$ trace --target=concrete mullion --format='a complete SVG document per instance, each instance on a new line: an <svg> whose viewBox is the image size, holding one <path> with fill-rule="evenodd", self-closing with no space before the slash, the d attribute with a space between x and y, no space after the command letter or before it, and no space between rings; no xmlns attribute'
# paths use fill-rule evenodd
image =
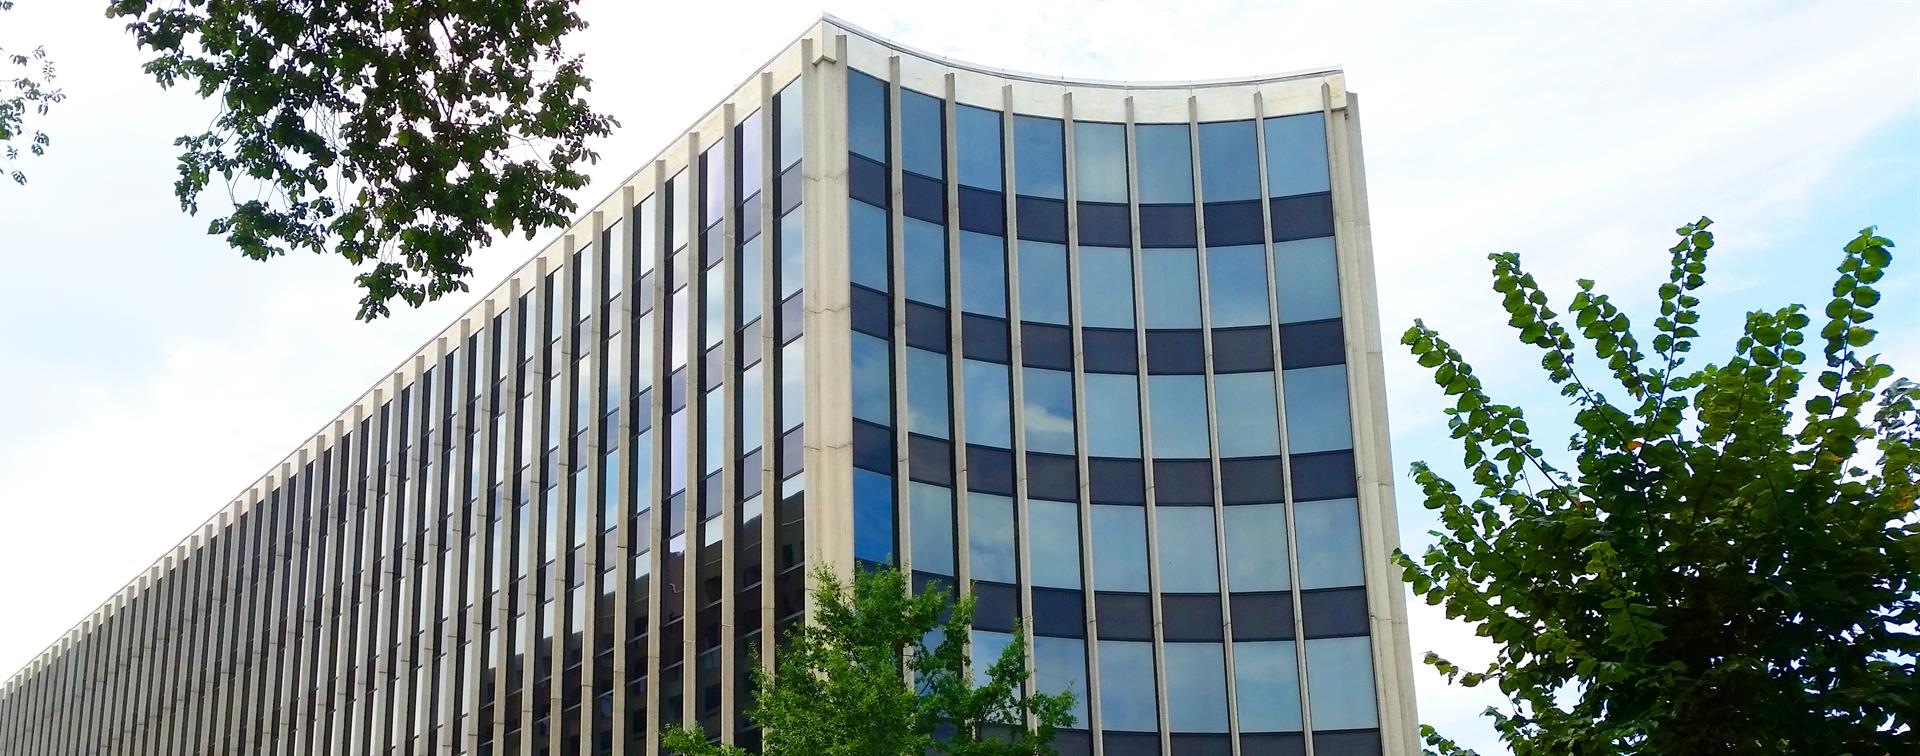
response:
<svg viewBox="0 0 1920 756"><path fill-rule="evenodd" d="M705 443L705 346L699 324L704 324L706 267L704 257L705 241L700 216L705 194L700 165L702 146L698 132L687 134L685 164L679 196L689 204L684 211L674 208L688 226L685 251L688 303L685 324L673 323L670 338L684 339L687 362L683 375L686 396L685 489L681 504L684 524L682 560L681 705L681 726L697 727L697 626L698 608L697 572L702 520L700 510L705 478L702 460Z"/></svg>
<svg viewBox="0 0 1920 756"><path fill-rule="evenodd" d="M852 386L841 366L850 365L851 345L849 241L848 148L846 137L847 38L836 33L824 41L829 49L817 51L811 38L802 40L802 87L806 93L803 160L804 266L802 290L806 346L804 439L807 500L813 503L805 513L804 536L808 567L825 567L839 575L850 576L854 570L851 508L852 494ZM805 570L808 595L820 586L815 569ZM817 616L814 601L805 602L806 623L811 625Z"/></svg>
<svg viewBox="0 0 1920 756"><path fill-rule="evenodd" d="M467 553L469 524L466 448L469 440L466 379L469 373L460 363L469 358L467 320L461 319L451 350L445 336L436 341L435 352L436 371L433 410L439 419L427 450L437 462L427 482L435 513L430 532L437 535L445 528L445 540L436 539L435 553L431 560L433 596L431 612L436 631L430 636L434 646L432 676L434 686L432 722L424 726L432 736L426 749L415 752L419 755L451 756L458 732L455 718L459 708L461 676L461 627L466 618L464 598L470 572Z"/></svg>
<svg viewBox="0 0 1920 756"><path fill-rule="evenodd" d="M971 595L969 483L966 437L965 384L963 277L960 248L959 182L957 148L957 99L955 75L949 72L943 76L942 122L943 142L943 172L948 178L943 188L948 286L948 375L953 455L953 506L956 600Z"/></svg>
<svg viewBox="0 0 1920 756"><path fill-rule="evenodd" d="M430 670L433 657L430 637L422 635L421 606L433 606L439 558L437 537L441 524L426 472L435 452L426 431L433 403L441 394L429 384L429 369L435 381L440 378L438 356L430 362L425 354L414 358L413 380L405 432L410 438L399 446L403 450L412 447L404 462L405 483L396 493L406 524L400 535L405 538L401 568L400 625L393 726L398 753L411 754L416 737L424 744L419 704L421 675L416 669ZM444 345L436 338L433 349L442 350ZM432 556L423 560L422 553Z"/></svg>
<svg viewBox="0 0 1920 756"><path fill-rule="evenodd" d="M721 229L724 248L721 264L702 272L703 277L718 272L724 282L723 333L718 348L722 350L721 396L724 403L722 414L721 502L719 507L721 524L720 669L721 702L719 715L720 743L732 746L737 731L734 684L737 662L737 519L742 508L737 483L740 471L738 333L739 326L739 189L736 177L735 107L731 102L721 105L721 135L717 145L721 155L722 208ZM701 340L704 366L705 339Z"/></svg>
<svg viewBox="0 0 1920 756"><path fill-rule="evenodd" d="M778 172L777 135L775 131L774 82L770 71L760 73L760 114L761 165L753 167L760 172L761 200L758 204L761 247L761 291L753 293L761 299L759 337L762 372L761 419L761 470L743 472L759 475L762 504L760 532L760 582L759 663L762 673L771 675L777 641L775 609L776 545L779 521L776 515L782 495L776 466L782 439L778 408L779 374L774 368L781 344L778 323L780 303L777 275L779 254L776 213Z"/></svg>
<svg viewBox="0 0 1920 756"><path fill-rule="evenodd" d="M331 436L325 431L314 441L311 473L305 494L308 501L307 552L302 601L299 675L294 681L293 748L290 752L295 756L313 756L318 747L316 740L320 729L321 709L317 702L323 664L320 648L323 629L328 623L322 601L327 562L327 547L333 530L331 526L333 509L327 499L331 489L327 450L338 440L337 423Z"/></svg>
<svg viewBox="0 0 1920 756"><path fill-rule="evenodd" d="M369 754L380 755L388 749L393 726L393 697L396 679L388 670L396 668L401 646L396 635L398 630L399 574L404 567L404 559L396 556L394 547L406 536L403 530L404 495L399 479L404 441L398 432L406 426L402 419L405 384L403 375L397 372L387 379L390 387L385 418L378 436L386 448L374 447L386 469L383 474L375 467L377 477L375 498L379 513L379 528L369 541L369 549L379 569L370 571L369 577L372 587L371 618L373 622L371 654L365 658L380 660L369 678L373 686L368 735Z"/></svg>
<svg viewBox="0 0 1920 756"><path fill-rule="evenodd" d="M160 725L154 729L158 748L162 753L172 752L179 718L176 714L181 702L181 677L187 644L180 642L186 619L183 584L185 584L184 545L177 547L167 561L171 562L165 583L163 598L168 618L165 630L164 668L161 676ZM68 739L68 751L77 751L77 744L71 733ZM79 706L79 700L71 700L67 711L74 711ZM76 693L70 687L70 697Z"/></svg>
<svg viewBox="0 0 1920 756"><path fill-rule="evenodd" d="M359 509L363 526L358 534L356 583L358 587L354 624L355 641L347 662L359 668L351 682L353 702L349 723L353 730L347 743L351 753L373 754L377 748L371 741L378 727L374 720L379 716L376 693L379 671L371 662L377 656L384 658L376 644L379 614L377 557L380 553L384 510L378 492L379 466L382 460L382 440L387 432L380 408L389 395L385 389L375 389L369 408L367 429L359 457L361 470Z"/></svg>
<svg viewBox="0 0 1920 756"><path fill-rule="evenodd" d="M635 512L631 482L637 450L633 432L634 363L640 358L635 349L638 327L634 322L635 301L641 296L635 283L639 268L634 241L638 220L635 191L630 185L621 189L619 235L603 246L602 254L620 258L622 297L615 313L621 329L618 341L621 358L617 364L606 364L606 371L618 371L620 392L615 423L621 452L614 472L612 496L617 503L613 555L601 554L602 559L614 559L613 614L611 681L612 697L610 756L629 756L626 746L630 727L628 691L628 646L631 638L629 600L632 577L631 520Z"/></svg>
<svg viewBox="0 0 1920 756"><path fill-rule="evenodd" d="M321 619L325 623L327 642L322 649L334 672L325 678L327 695L323 699L327 725L322 751L333 754L343 751L347 743L349 681L347 677L354 628L349 614L355 610L352 600L360 514L354 489L361 447L366 442L360 430L361 411L356 407L352 418L344 429L336 422L336 439L344 439L347 443L336 442L333 469L337 477L331 493L337 503L340 530L329 549L329 597L326 603L328 610Z"/></svg>
<svg viewBox="0 0 1920 756"><path fill-rule="evenodd" d="M581 569L582 614L574 621L581 634L580 712L579 726L584 750L591 751L595 735L594 714L597 709L598 630L602 583L604 533L602 489L604 454L602 440L604 382L603 377L611 351L605 338L607 314L604 304L612 283L604 273L609 270L609 258L616 253L606 241L604 212L596 211L590 216L591 258L582 260L586 267L576 272L583 282L574 293L576 307L587 314L580 330L587 336L589 360L576 380L585 381L584 402L575 402L574 412L586 413L585 450L577 455L576 471L583 471L586 522L573 522L574 528L583 531ZM589 276L594 283L589 298L585 282Z"/></svg>
<svg viewBox="0 0 1920 756"><path fill-rule="evenodd" d="M888 59L886 128L887 132L888 234L890 331L888 377L893 388L891 408L894 468L890 476L893 486L894 562L907 577L911 591L912 560L908 473L910 462L908 458L910 417L906 365L907 361L904 232L904 181L901 114L900 57L892 54Z"/></svg>
<svg viewBox="0 0 1920 756"><path fill-rule="evenodd" d="M255 752L276 756L280 738L274 736L274 729L282 713L283 702L279 698L280 682L286 658L286 633L292 626L286 622L288 569L291 565L289 553L295 545L292 539L283 537L294 514L291 500L295 491L297 468L290 463L282 462L276 492L271 492L267 501L272 513L268 521L269 531L263 541L269 548L263 549L261 571L266 608L258 625L259 647L254 698L260 709L251 730Z"/></svg>
<svg viewBox="0 0 1920 756"><path fill-rule="evenodd" d="M460 649L458 702L452 704L454 729L447 730L448 750L463 756L478 753L483 663L489 643L487 613L491 601L492 579L486 569L495 546L490 543L494 476L489 440L492 432L494 371L490 358L494 336L492 303L489 299L480 305L478 323L470 316L462 321L460 347L465 366L463 381L456 385L450 398L459 402L461 422L455 426L460 442L451 472L470 502L459 548L464 549L467 557L460 578L466 603L457 604L450 632L466 640L454 647ZM475 402L476 389L481 399Z"/></svg>
<svg viewBox="0 0 1920 756"><path fill-rule="evenodd" d="M303 446L296 454L296 461L289 465L290 471L283 488L283 508L288 521L280 541L284 555L279 561L284 574L279 582L280 610L275 616L281 624L275 658L276 673L269 690L275 702L273 728L270 744L273 756L291 754L294 745L292 735L296 708L293 703L294 681L298 677L301 657L298 652L301 617L306 605L303 600L304 562L309 550L307 525L311 522L307 495L311 482L307 475L308 449Z"/></svg>
<svg viewBox="0 0 1920 756"><path fill-rule="evenodd" d="M565 655L569 620L572 556L572 419L568 410L572 405L575 358L575 271L576 238L571 234L561 237L561 259L554 272L552 286L542 286L547 301L542 303L550 335L545 339L545 396L542 402L550 418L546 426L559 435L550 441L555 459L539 468L557 479L543 480L542 495L548 486L554 490L553 521L543 523L547 541L555 544L553 564L547 576L548 595L554 606L550 624L547 730L548 754L560 754L563 734ZM554 364L554 335L558 337L558 364ZM554 317L554 301L558 298L559 317Z"/></svg>
<svg viewBox="0 0 1920 756"><path fill-rule="evenodd" d="M269 475L259 492L257 536L252 565L253 583L252 594L253 608L250 628L248 675L244 696L245 716L242 721L247 753L260 753L262 724L269 712L269 701L265 695L273 653L270 645L274 639L269 629L277 620L276 590L278 571L275 567L277 559L281 492L284 487L284 468L277 474Z"/></svg>
<svg viewBox="0 0 1920 756"><path fill-rule="evenodd" d="M667 406L671 389L667 385L667 340L669 333L671 255L665 185L668 178L664 161L656 161L653 166L651 215L643 225L643 232L651 235L654 258L652 281L653 316L648 321L656 354L645 355L650 375L649 425L657 439L667 436ZM664 499L667 454L664 443L655 443L645 463L650 467L648 491L634 493L647 496L647 506L650 511L648 541L649 576L647 601L649 623L658 625L665 601L663 580L665 565L664 533L667 526ZM649 626L646 643L646 658L639 661L645 665L647 721L643 732L645 756L658 756L660 724L661 633ZM642 355L632 355L631 359L638 360Z"/></svg>
<svg viewBox="0 0 1920 756"><path fill-rule="evenodd" d="M1073 95L1069 92L1062 95L1063 119L1064 188L1069 272L1068 289L1072 346L1075 435L1081 587L1084 613L1082 675L1086 681L1088 721L1079 724L1089 731L1094 756L1104 755L1104 745L1099 737L1101 714L1098 697L1091 694L1097 688L1097 645L1098 633L1096 591L1093 585L1090 449L1088 435L1088 410L1086 400L1086 357L1084 348L1082 304L1085 294L1081 285L1080 234L1078 221L1077 152ZM1035 672L1037 690L1037 664L1029 664Z"/></svg>
<svg viewBox="0 0 1920 756"><path fill-rule="evenodd" d="M540 579L544 565L544 525L545 467L542 458L544 451L544 397L551 346L545 330L551 326L546 284L547 264L543 258L536 258L523 320L528 326L521 340L522 349L515 367L525 366L531 357L531 366L522 368L524 385L519 385L515 399L517 406L532 408L533 416L519 418L520 426L533 428L516 432L515 438L520 447L517 460L523 460L527 472L520 483L527 504L524 520L516 522L516 541L522 543L527 572L520 580L520 606L525 610L519 631L526 651L521 664L519 752L526 755L534 752L535 707L534 692L538 672L539 626L543 609L540 593ZM525 448L530 435L533 441L532 448Z"/></svg>
<svg viewBox="0 0 1920 756"><path fill-rule="evenodd" d="M220 578L216 583L221 605L217 640L215 644L214 683L210 702L215 712L207 738L207 747L216 754L233 751L231 732L235 661L238 655L235 649L240 603L237 588L238 560L247 540L239 525L239 505L236 501L221 517L221 537L216 539L224 545L220 559ZM123 693L130 700L135 689L128 687Z"/></svg>
<svg viewBox="0 0 1920 756"><path fill-rule="evenodd" d="M1028 469L1026 448L1023 337L1019 259L1020 247L1017 200L1017 159L1014 134L1015 109L1013 87L1009 84L1001 87L1004 118L1001 122L1003 151L1003 197L1006 225L1006 255L1010 390L1010 440L1014 469L1014 509L1019 608L1019 624L1030 630L1033 603L1031 592L1031 545L1028 511L1027 478ZM1029 679L1033 666L1029 639L1026 663Z"/></svg>
<svg viewBox="0 0 1920 756"><path fill-rule="evenodd" d="M497 524L490 524L490 531L498 531L499 538L489 538L491 562L497 562L489 589L494 619L491 632L493 689L490 743L495 753L506 751L506 721L519 715L508 711L511 665L516 577L515 548L518 538L518 455L521 357L520 320L521 281L511 279L503 315L488 320L489 338L500 343L488 345L489 365L487 394L492 397L488 418L488 445L496 445L485 462L491 471L490 501L486 502L490 519L497 518Z"/></svg>

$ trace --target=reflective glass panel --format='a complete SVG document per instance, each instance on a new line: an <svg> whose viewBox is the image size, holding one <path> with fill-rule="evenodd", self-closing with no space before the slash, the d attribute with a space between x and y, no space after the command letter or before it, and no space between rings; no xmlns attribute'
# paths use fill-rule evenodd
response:
<svg viewBox="0 0 1920 756"><path fill-rule="evenodd" d="M976 686L985 685L988 681L988 669L995 664L1012 644L1013 636L1009 633L975 629L971 635L970 661Z"/></svg>
<svg viewBox="0 0 1920 756"><path fill-rule="evenodd" d="M1138 376L1130 374L1086 373L1084 379L1087 395L1087 433L1090 457L1139 457L1141 452L1138 392Z"/></svg>
<svg viewBox="0 0 1920 756"><path fill-rule="evenodd" d="M1091 508L1093 541L1092 554L1095 589L1103 591L1147 592L1149 587L1147 548L1144 507L1134 506L1093 504Z"/></svg>
<svg viewBox="0 0 1920 756"><path fill-rule="evenodd" d="M1154 375L1149 377L1152 429L1152 451L1154 457L1166 459L1197 459L1210 457L1210 444L1208 439L1205 388L1205 377L1200 375Z"/></svg>
<svg viewBox="0 0 1920 756"><path fill-rule="evenodd" d="M1326 191L1330 190L1324 117L1318 112L1265 119L1268 182L1270 195L1276 197Z"/></svg>
<svg viewBox="0 0 1920 756"><path fill-rule="evenodd" d="M1043 548L1031 550L1029 554L1033 585L1039 587L1078 589L1080 585L1080 563L1078 509L1077 503L1033 499L1028 502L1030 544L1044 544Z"/></svg>
<svg viewBox="0 0 1920 756"><path fill-rule="evenodd" d="M1253 200L1260 198L1256 140L1253 120L1198 124L1204 202L1208 203Z"/></svg>
<svg viewBox="0 0 1920 756"><path fill-rule="evenodd" d="M1151 732L1158 730L1158 712L1154 681L1153 644L1149 642L1103 640L1098 642L1099 671L1102 682L1100 697L1104 730Z"/></svg>
<svg viewBox="0 0 1920 756"><path fill-rule="evenodd" d="M1078 202L1094 202L1123 203L1128 200L1124 124L1076 121L1074 125L1076 190Z"/></svg>
<svg viewBox="0 0 1920 756"><path fill-rule="evenodd" d="M1014 501L1009 497L968 491L969 558L972 579L1014 584L1018 583L1018 564L1015 548Z"/></svg>
<svg viewBox="0 0 1920 756"><path fill-rule="evenodd" d="M849 70L847 86L848 108L848 143L850 151L881 163L888 163L887 146L887 113L888 85L884 81L857 71Z"/></svg>
<svg viewBox="0 0 1920 756"><path fill-rule="evenodd" d="M779 221L780 247L779 270L779 297L783 301L799 291L803 282L803 268L804 214L801 209L797 208L784 215Z"/></svg>
<svg viewBox="0 0 1920 756"><path fill-rule="evenodd" d="M944 176L942 100L916 91L901 89L901 133L903 166L905 170L936 179Z"/></svg>
<svg viewBox="0 0 1920 756"><path fill-rule="evenodd" d="M1364 566L1361 554L1362 546L1356 499L1348 499L1296 502L1294 515L1299 553L1300 585L1303 590L1359 586L1364 584Z"/></svg>
<svg viewBox="0 0 1920 756"><path fill-rule="evenodd" d="M1065 325L1069 324L1066 247L1060 244L1027 240L1019 240L1018 247L1020 286L1020 318L1025 321Z"/></svg>
<svg viewBox="0 0 1920 756"><path fill-rule="evenodd" d="M949 427L948 368L947 356L936 352L909 347L907 351L906 369L907 377L907 398L909 414L908 429L912 432L943 439L950 437Z"/></svg>
<svg viewBox="0 0 1920 756"><path fill-rule="evenodd" d="M1284 391L1287 414L1288 448L1290 455L1352 448L1344 365L1330 365L1284 371Z"/></svg>
<svg viewBox="0 0 1920 756"><path fill-rule="evenodd" d="M1212 507L1168 506L1156 508L1161 591L1176 593L1218 593L1217 555L1215 551L1215 534Z"/></svg>
<svg viewBox="0 0 1920 756"><path fill-rule="evenodd" d="M1084 639L1037 636L1032 639L1037 691L1047 694L1071 693L1075 699L1070 711L1074 718L1075 726L1084 729L1088 726L1088 690L1086 680L1086 648Z"/></svg>
<svg viewBox="0 0 1920 756"><path fill-rule="evenodd" d="M1235 641L1234 646L1235 680L1241 732L1295 732L1301 730L1301 716L1294 642L1289 641Z"/></svg>
<svg viewBox="0 0 1920 756"><path fill-rule="evenodd" d="M1138 164L1140 200L1144 204L1193 203L1192 171L1192 160L1188 124L1141 124L1136 127L1136 144Z"/></svg>
<svg viewBox="0 0 1920 756"><path fill-rule="evenodd" d="M1169 729L1176 732L1227 733L1227 716L1224 653L1222 644L1201 642L1165 643Z"/></svg>
<svg viewBox="0 0 1920 756"><path fill-rule="evenodd" d="M1027 451L1072 455L1075 451L1073 393L1071 372L1027 367L1023 370L1025 439Z"/></svg>
<svg viewBox="0 0 1920 756"><path fill-rule="evenodd" d="M1367 637L1313 639L1306 641L1306 654L1311 720L1314 730L1341 730L1374 728L1377 723L1370 643Z"/></svg>
<svg viewBox="0 0 1920 756"><path fill-rule="evenodd" d="M958 178L961 184L999 192L1002 187L1002 126L999 112L967 105L956 105L956 113Z"/></svg>
<svg viewBox="0 0 1920 756"><path fill-rule="evenodd" d="M891 425L891 386L889 366L890 345L885 341L860 332L853 332L851 342L853 413L855 418L882 425Z"/></svg>
<svg viewBox="0 0 1920 756"><path fill-rule="evenodd" d="M782 171L799 161L803 154L803 105L804 99L800 91L800 81L796 80L783 89L778 96L779 131L778 138L779 161L778 165Z"/></svg>
<svg viewBox="0 0 1920 756"><path fill-rule="evenodd" d="M1289 576L1284 505L1279 503L1226 506L1223 510L1224 526L1227 546L1228 584L1232 592L1282 591L1289 587Z"/></svg>
<svg viewBox="0 0 1920 756"><path fill-rule="evenodd" d="M1146 326L1155 329L1196 329L1202 327L1196 250L1176 248L1151 248L1142 251L1143 281Z"/></svg>
<svg viewBox="0 0 1920 756"><path fill-rule="evenodd" d="M954 523L952 491L946 487L918 482L909 482L912 538L912 567L914 571L950 576L955 575L954 534Z"/></svg>
<svg viewBox="0 0 1920 756"><path fill-rule="evenodd" d="M855 558L876 563L891 563L895 554L894 542L893 481L890 476L856 467L853 471Z"/></svg>
<svg viewBox="0 0 1920 756"><path fill-rule="evenodd" d="M1334 241L1332 236L1275 243L1275 290L1281 323L1307 322L1339 317L1341 313Z"/></svg>
<svg viewBox="0 0 1920 756"><path fill-rule="evenodd" d="M1062 122L1056 119L1015 114L1014 127L1017 193L1030 196L1064 199L1064 145L1062 133Z"/></svg>
<svg viewBox="0 0 1920 756"><path fill-rule="evenodd" d="M891 291L890 283L886 210L857 200L850 200L848 204L850 225L849 236L850 273L853 283L883 292Z"/></svg>
<svg viewBox="0 0 1920 756"><path fill-rule="evenodd" d="M967 443L1011 449L1010 429L1011 399L1009 370L1006 365L976 360L964 360L963 367Z"/></svg>
<svg viewBox="0 0 1920 756"><path fill-rule="evenodd" d="M1216 404L1218 411L1218 431L1221 457L1274 456L1280 454L1280 448L1275 389L1272 372L1219 374L1215 376Z"/></svg>
<svg viewBox="0 0 1920 756"><path fill-rule="evenodd" d="M1007 317L1007 295L1005 242L1001 237L969 231L961 231L960 238L962 307L965 312L998 317Z"/></svg>
<svg viewBox="0 0 1920 756"><path fill-rule="evenodd" d="M1081 311L1085 326L1099 328L1132 328L1134 324L1134 305L1131 249L1119 248L1082 246L1079 253L1079 264Z"/></svg>
<svg viewBox="0 0 1920 756"><path fill-rule="evenodd" d="M804 338L795 340L781 347L781 431L786 431L798 426L804 421L804 401L805 367Z"/></svg>
<svg viewBox="0 0 1920 756"><path fill-rule="evenodd" d="M1209 304L1212 328L1222 328L1265 325L1269 322L1264 248L1259 245L1211 247L1206 251Z"/></svg>
<svg viewBox="0 0 1920 756"><path fill-rule="evenodd" d="M761 448L763 431L764 385L765 363L761 362L743 371L739 390L740 404L739 426L740 446L743 454Z"/></svg>
<svg viewBox="0 0 1920 756"><path fill-rule="evenodd" d="M946 306L947 283L946 232L945 226L906 216L903 231L904 248L903 252L906 278L906 298L938 307Z"/></svg>

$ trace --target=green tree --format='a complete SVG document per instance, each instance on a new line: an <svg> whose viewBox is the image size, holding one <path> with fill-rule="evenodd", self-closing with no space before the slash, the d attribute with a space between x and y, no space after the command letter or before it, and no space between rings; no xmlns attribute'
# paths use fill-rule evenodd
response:
<svg viewBox="0 0 1920 756"><path fill-rule="evenodd" d="M28 119L46 116L53 105L65 99L63 91L51 85L56 78L54 66L42 46L25 53L10 52L0 46L0 64L8 70L0 82L6 91L0 91L0 146L0 153L10 165L16 165L20 156L19 147L12 140L23 139L31 155L43 155L51 139L37 128L28 133ZM17 168L9 168L6 172L15 183L24 185L27 181L25 173ZM13 10L14 0L0 0L0 12Z"/></svg>
<svg viewBox="0 0 1920 756"><path fill-rule="evenodd" d="M1514 253L1492 254L1494 285L1521 341L1542 350L1541 368L1575 407L1571 466L1561 467L1537 445L1520 407L1495 403L1462 355L1418 320L1401 339L1455 404L1447 410L1452 436L1463 445L1473 492L1465 494L1423 462L1412 465L1412 475L1441 524L1421 559L1396 555L1415 593L1495 642L1498 654L1486 667L1466 669L1429 652L1426 661L1459 685L1495 685L1509 705L1487 710L1500 736L1518 754L1920 753L1920 690L1914 660L1920 649L1920 520L1913 509L1920 469L1920 389L1867 351L1877 332L1869 327L1893 244L1867 228L1847 244L1831 297L1806 352L1813 319L1799 304L1749 314L1729 356L1696 369L1681 369L1698 338L1699 297L1713 237L1704 218L1679 229L1649 351L1635 336L1626 314L1590 281L1580 280L1567 325ZM1466 753L1427 727L1430 752ZM1576 360L1576 332L1592 354Z"/></svg>
<svg viewBox="0 0 1920 756"><path fill-rule="evenodd" d="M208 229L250 258L265 260L298 249L341 254L359 270L360 319L385 316L394 297L414 306L466 287L468 254L501 235L563 225L578 207L566 194L587 184L580 167L597 159L586 140L608 134L617 123L587 106L582 59L563 50L562 37L585 26L570 0L512 0L505 2L424 2L420 0L109 0L106 15L124 19L137 43L155 54L143 67L163 86L187 85L220 108L208 131L175 140L182 150L175 193L184 211L197 214L203 194L223 185L232 210L212 220Z"/></svg>
<svg viewBox="0 0 1920 756"><path fill-rule="evenodd" d="M891 568L857 573L849 590L823 567L813 596L816 624L795 629L782 643L773 675L755 671L755 706L747 715L762 728L766 756L921 756L929 752L963 756L1037 756L1054 753L1050 745L1055 729L1072 725L1072 693L1023 695L1025 639L1021 633L985 672L984 683L976 686L965 665L975 599L969 595L955 603L943 588L913 594L903 573ZM691 727L666 733L663 745L671 752L691 756L742 756L742 749L709 744L703 731Z"/></svg>

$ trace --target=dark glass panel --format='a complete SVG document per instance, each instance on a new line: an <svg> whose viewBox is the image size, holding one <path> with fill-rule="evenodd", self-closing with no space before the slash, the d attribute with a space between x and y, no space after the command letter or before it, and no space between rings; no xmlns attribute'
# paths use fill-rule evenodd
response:
<svg viewBox="0 0 1920 756"><path fill-rule="evenodd" d="M1233 638L1238 641L1290 640L1294 637L1292 596L1287 592L1267 593L1235 593L1230 595L1233 623Z"/></svg>

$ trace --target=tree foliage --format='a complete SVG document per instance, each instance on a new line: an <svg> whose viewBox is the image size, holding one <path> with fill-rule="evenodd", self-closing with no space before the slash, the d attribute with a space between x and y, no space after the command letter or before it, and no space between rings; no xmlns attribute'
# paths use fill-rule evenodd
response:
<svg viewBox="0 0 1920 756"><path fill-rule="evenodd" d="M27 181L25 173L16 167L20 154L14 139L23 139L29 153L36 156L43 155L51 142L49 136L37 128L28 133L28 119L47 116L53 105L65 100L65 93L52 85L56 77L54 64L48 57L43 46L27 52L11 52L0 46L0 67L4 67L5 73L0 76L0 119L0 152L11 166L5 172L15 183L24 185ZM0 0L0 12L13 10L13 0Z"/></svg>
<svg viewBox="0 0 1920 756"><path fill-rule="evenodd" d="M1571 467L1558 467L1536 442L1520 407L1496 403L1460 353L1419 320L1401 339L1455 404L1446 411L1472 481L1466 494L1423 462L1412 465L1413 476L1442 527L1421 559L1397 555L1414 592L1498 644L1493 662L1472 670L1430 653L1425 660L1459 685L1496 685L1509 706L1487 710L1501 738L1518 754L1920 753L1920 689L1914 663L1920 648L1920 523L1913 510L1920 469L1920 388L1869 353L1878 282L1891 262L1892 242L1867 229L1848 242L1821 324L1799 304L1749 313L1730 356L1695 369L1682 369L1698 339L1700 291L1713 238L1705 218L1679 229L1650 344L1639 341L1625 312L1585 279L1562 317L1514 253L1492 255L1494 284L1520 340L1541 350L1543 371L1575 408ZM1467 753L1428 728L1429 753ZM1592 359L1575 355L1583 341Z"/></svg>
<svg viewBox="0 0 1920 756"><path fill-rule="evenodd" d="M1035 756L1054 754L1050 744L1056 728L1072 726L1072 693L1023 695L1025 639L1022 633L984 673L984 683L977 686L965 667L974 600L970 595L955 603L943 588L912 594L904 574L891 568L856 574L850 591L823 567L813 597L818 616L815 625L798 628L784 640L773 675L755 671L756 705L747 715L762 728L766 756L921 756L932 753L960 756ZM691 728L668 732L663 743L670 752L692 756L744 756L741 749L709 744L703 731Z"/></svg>
<svg viewBox="0 0 1920 756"><path fill-rule="evenodd" d="M360 319L383 317L396 296L412 306L466 288L467 256L499 235L563 225L577 206L565 193L586 185L581 166L597 159L586 140L608 134L616 122L587 106L581 57L563 52L562 37L585 26L569 0L520 0L508 2L394 0L110 0L106 14L124 19L139 45L155 53L144 69L165 87L185 84L220 107L207 131L182 137L176 195L184 210L197 214L203 193L224 184L232 207L208 226L247 257L264 260L298 249L339 253L359 269Z"/></svg>

